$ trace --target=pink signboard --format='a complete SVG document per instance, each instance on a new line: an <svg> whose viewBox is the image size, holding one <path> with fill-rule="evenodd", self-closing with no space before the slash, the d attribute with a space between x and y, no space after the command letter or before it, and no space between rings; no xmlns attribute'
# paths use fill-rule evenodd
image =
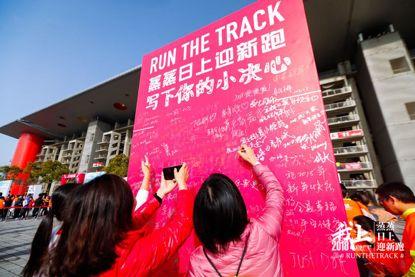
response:
<svg viewBox="0 0 415 277"><path fill-rule="evenodd" d="M302 0L285 1L259 1L216 22L147 55L143 58L128 178L135 192L141 183L140 160L147 154L159 179L162 167L177 165L186 160L191 169L190 186L196 191L207 176L215 172L221 172L231 177L239 187L247 204L250 217L261 215L264 199L264 189L255 180L250 169L237 159L236 150L241 143L246 143L254 148L261 162L269 166L279 179L284 189L286 197L283 230L280 246L283 268L285 276L357 276L357 271L354 259L345 257L351 252L333 252L332 237L341 222L346 220L330 138L303 7ZM165 276L185 274L188 266L189 256L196 243L193 235L181 249L178 255L162 269ZM161 208L154 222L154 229L162 226L174 211L175 199L174 193Z"/></svg>

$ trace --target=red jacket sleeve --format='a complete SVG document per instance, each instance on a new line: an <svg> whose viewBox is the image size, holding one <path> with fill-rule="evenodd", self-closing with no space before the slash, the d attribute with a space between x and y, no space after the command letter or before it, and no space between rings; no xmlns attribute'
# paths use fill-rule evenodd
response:
<svg viewBox="0 0 415 277"><path fill-rule="evenodd" d="M121 273L132 273L138 276L144 272L148 272L155 269L175 254L178 249L190 234L192 229L192 216L193 198L191 190L179 190L178 193L176 210L172 217L164 227L153 231L146 236L138 240L131 249L131 250L122 267Z"/></svg>
<svg viewBox="0 0 415 277"><path fill-rule="evenodd" d="M265 209L263 215L258 218L258 221L264 230L271 236L275 239L279 238L281 231L282 218L283 214L283 209L284 197L282 188L279 182L275 176L267 166L259 164L254 166L254 171L260 182L265 186L266 190L266 196Z"/></svg>
<svg viewBox="0 0 415 277"><path fill-rule="evenodd" d="M151 200L147 201L137 210L133 212L133 229L139 229L145 225L150 218L155 214L160 205L158 201L153 197Z"/></svg>

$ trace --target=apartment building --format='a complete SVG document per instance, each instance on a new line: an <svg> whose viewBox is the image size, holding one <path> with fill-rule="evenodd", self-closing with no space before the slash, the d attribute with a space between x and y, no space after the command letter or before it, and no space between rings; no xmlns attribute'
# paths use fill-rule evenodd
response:
<svg viewBox="0 0 415 277"><path fill-rule="evenodd" d="M372 140L356 85L352 76L340 75L319 79L329 126L339 178L346 187L350 189L374 189L382 182L382 178L373 145Z"/></svg>
<svg viewBox="0 0 415 277"><path fill-rule="evenodd" d="M133 129L133 121L129 119L128 121L122 124L116 123L113 129L110 131L103 133L101 141L97 143L98 148L95 152L93 167L95 169L99 169L103 167L108 165L111 159L120 154L125 154L123 155L129 156L129 154Z"/></svg>
<svg viewBox="0 0 415 277"><path fill-rule="evenodd" d="M108 165L112 158L120 154L129 155L133 126L133 121L129 118L126 122L118 123L111 125L101 121L94 121L90 123L87 130L81 137L70 139L64 139L63 141L55 140L48 141L42 147L36 161L43 162L51 160L60 162L68 166L70 173L84 173L98 171L103 167ZM93 127L91 132L91 126Z"/></svg>

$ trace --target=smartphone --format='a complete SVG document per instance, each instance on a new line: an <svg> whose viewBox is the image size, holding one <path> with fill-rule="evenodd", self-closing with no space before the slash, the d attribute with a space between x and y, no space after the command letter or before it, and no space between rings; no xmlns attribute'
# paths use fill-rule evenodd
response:
<svg viewBox="0 0 415 277"><path fill-rule="evenodd" d="M178 172L182 166L183 165L179 165L175 166L163 168L163 173L165 180L173 180L174 178L174 169L176 168Z"/></svg>

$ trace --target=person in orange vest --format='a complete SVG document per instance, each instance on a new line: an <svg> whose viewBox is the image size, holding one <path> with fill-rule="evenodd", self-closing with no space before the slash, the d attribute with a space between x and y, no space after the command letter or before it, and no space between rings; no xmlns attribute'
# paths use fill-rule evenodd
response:
<svg viewBox="0 0 415 277"><path fill-rule="evenodd" d="M340 183L342 191L343 200L347 218L347 222L349 226L353 226L353 218L357 216L364 215L362 211L362 210L357 202L349 198L347 189L343 183ZM356 233L352 230L351 234L353 238L354 234Z"/></svg>
<svg viewBox="0 0 415 277"><path fill-rule="evenodd" d="M404 277L411 277L415 276L415 196L411 189L402 182L392 182L388 183L385 183L377 188L376 193L378 195L379 203L389 212L396 215L402 215L406 222L402 240L404 247L404 256L406 273Z"/></svg>
<svg viewBox="0 0 415 277"><path fill-rule="evenodd" d="M50 196L48 195L49 196L45 196L43 200L42 207L43 207L41 213L41 215L47 215L48 213L51 202L50 200Z"/></svg>
<svg viewBox="0 0 415 277"><path fill-rule="evenodd" d="M5 209L5 200L3 196L1 194L0 199L0 217L2 221L3 219L3 213Z"/></svg>

